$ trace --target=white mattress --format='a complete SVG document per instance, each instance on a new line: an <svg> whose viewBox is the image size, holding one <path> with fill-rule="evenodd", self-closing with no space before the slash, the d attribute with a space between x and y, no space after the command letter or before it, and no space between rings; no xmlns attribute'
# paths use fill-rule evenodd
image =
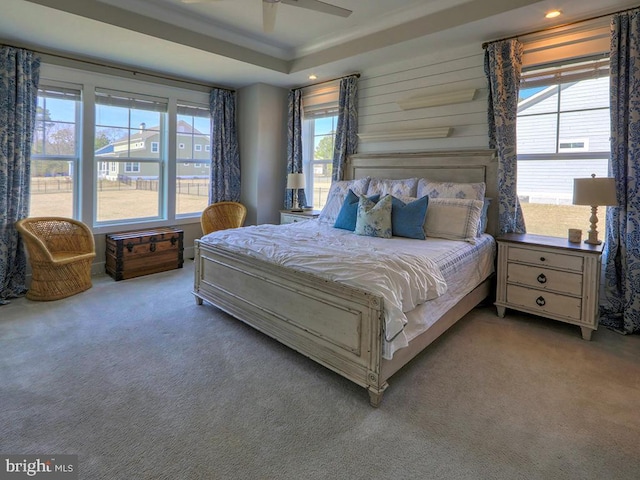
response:
<svg viewBox="0 0 640 480"><path fill-rule="evenodd" d="M474 246L466 242L437 239L417 240L396 237L385 239L359 236L351 232L327 226L314 220L283 225L263 225L216 232L203 237L202 241L277 264L312 273L324 278L355 286L383 297L385 309L385 340L383 344L383 358L391 359L395 351L408 345L408 341L429 327L441 314L434 317L431 312L446 311L451 303L470 291L493 271L495 244L492 237L484 234Z"/></svg>

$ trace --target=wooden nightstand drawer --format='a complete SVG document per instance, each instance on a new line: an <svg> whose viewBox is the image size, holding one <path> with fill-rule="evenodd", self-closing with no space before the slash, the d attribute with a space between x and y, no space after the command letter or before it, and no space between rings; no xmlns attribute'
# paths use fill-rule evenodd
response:
<svg viewBox="0 0 640 480"><path fill-rule="evenodd" d="M582 299L578 298L561 295L543 291L539 291L513 285L507 285L507 302L510 304L520 306L537 313L541 315L550 315L563 317L578 322L581 318L581 307Z"/></svg>
<svg viewBox="0 0 640 480"><path fill-rule="evenodd" d="M583 268L583 256L578 256L568 255L564 253L553 253L548 251L511 247L509 249L508 262L519 262L567 270L578 272L582 272Z"/></svg>
<svg viewBox="0 0 640 480"><path fill-rule="evenodd" d="M514 283L533 288L543 290L549 290L560 293L564 293L580 297L582 294L582 282L583 276L578 273L573 273L520 264L509 263L507 269L507 282Z"/></svg>

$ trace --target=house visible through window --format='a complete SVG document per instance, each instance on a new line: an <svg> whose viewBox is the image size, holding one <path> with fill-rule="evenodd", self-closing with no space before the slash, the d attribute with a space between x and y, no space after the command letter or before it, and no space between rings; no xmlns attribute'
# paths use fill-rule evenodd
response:
<svg viewBox="0 0 640 480"><path fill-rule="evenodd" d="M81 91L77 88L48 86L39 87L35 124L32 147L30 210L30 216L56 216L73 217L77 207L74 195L79 158L79 128Z"/></svg>
<svg viewBox="0 0 640 480"><path fill-rule="evenodd" d="M586 231L589 226L590 207L572 206L573 178L588 177L595 173L597 177L607 176L610 145L609 93L608 60L595 59L523 71L517 121L518 180L517 189L526 224L527 232L566 237L568 228L580 228ZM603 224L604 214L599 217ZM605 227L600 223L599 231Z"/></svg>
<svg viewBox="0 0 640 480"><path fill-rule="evenodd" d="M95 160L101 162L108 160L115 169L105 176L98 174L96 180L98 184L96 195L96 224L105 223L111 224L133 219L160 218L163 188L159 188L162 182L163 165L166 161L166 152L161 152L159 145L163 144L166 130L167 104L166 99L102 89L96 89L95 121L95 139L96 143ZM135 205L135 208L123 208L122 205Z"/></svg>
<svg viewBox="0 0 640 480"><path fill-rule="evenodd" d="M185 102L179 102L177 107L178 111L178 122L176 134L180 145L186 145L186 148L180 148L177 152L177 161L180 162L177 166L176 191L176 214L181 215L190 214L194 212L200 212L207 206L210 181L210 173L206 167L210 162L210 142L211 118L208 107L204 105L198 105Z"/></svg>

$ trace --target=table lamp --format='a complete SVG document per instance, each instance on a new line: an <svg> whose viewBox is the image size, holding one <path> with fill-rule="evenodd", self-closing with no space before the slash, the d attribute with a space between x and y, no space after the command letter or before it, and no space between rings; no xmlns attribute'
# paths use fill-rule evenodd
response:
<svg viewBox="0 0 640 480"><path fill-rule="evenodd" d="M305 189L305 179L304 174L300 173L289 173L287 179L287 189L293 190L293 206L292 211L297 211L301 212L302 210L300 207L298 197L298 189Z"/></svg>
<svg viewBox="0 0 640 480"><path fill-rule="evenodd" d="M597 206L610 206L617 205L615 178L608 177L596 178L595 173L589 178L578 178L574 179L573 205L586 205L591 206L590 229L585 243L593 245L598 245L602 243L598 238L597 224L598 220L597 215Z"/></svg>

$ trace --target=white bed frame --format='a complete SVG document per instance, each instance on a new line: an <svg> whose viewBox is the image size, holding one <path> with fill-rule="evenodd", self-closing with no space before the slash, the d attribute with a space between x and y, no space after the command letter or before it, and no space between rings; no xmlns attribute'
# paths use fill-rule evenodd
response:
<svg viewBox="0 0 640 480"><path fill-rule="evenodd" d="M424 332L411 341L408 347L395 352L392 360L382 359L383 319L383 299L365 291L248 257L195 240L195 271L194 294L199 305L205 300L251 326L369 390L370 404L376 408L380 403L390 377L479 303L489 295L491 279L486 279ZM492 150L462 150L413 153L353 155L345 167L345 179L372 177L396 179L414 177L427 178L437 181L473 182L484 181L487 185L487 196L497 200L497 161ZM497 201L493 201L489 211L488 232L495 234L497 223Z"/></svg>

